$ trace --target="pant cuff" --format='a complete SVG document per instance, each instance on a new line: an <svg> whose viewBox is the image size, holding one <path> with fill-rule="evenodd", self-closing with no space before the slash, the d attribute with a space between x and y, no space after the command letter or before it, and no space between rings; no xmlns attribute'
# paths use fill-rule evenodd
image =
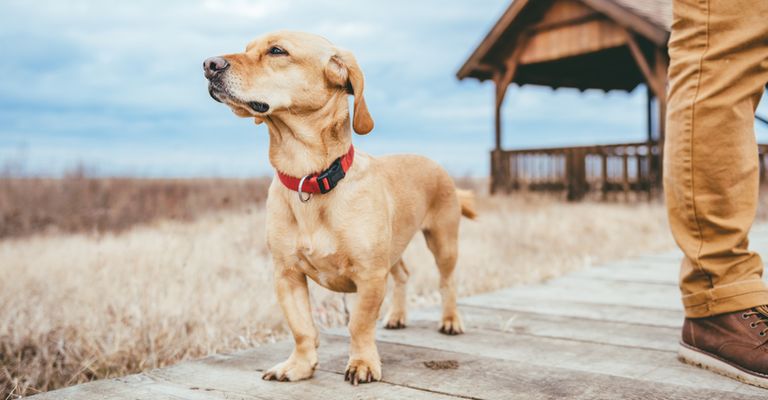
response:
<svg viewBox="0 0 768 400"><path fill-rule="evenodd" d="M717 287L703 291L683 296L682 300L685 308L686 317L691 318L700 318L748 309L756 306L768 304L768 287L761 279L753 280L743 281Z"/></svg>

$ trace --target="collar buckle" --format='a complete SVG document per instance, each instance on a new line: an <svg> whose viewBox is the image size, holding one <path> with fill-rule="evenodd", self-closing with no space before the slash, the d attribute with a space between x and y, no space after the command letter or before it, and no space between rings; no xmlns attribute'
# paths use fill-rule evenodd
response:
<svg viewBox="0 0 768 400"><path fill-rule="evenodd" d="M316 178L320 192L324 194L330 191L344 178L346 174L341 164L341 157L335 160L330 166L330 167L321 173Z"/></svg>

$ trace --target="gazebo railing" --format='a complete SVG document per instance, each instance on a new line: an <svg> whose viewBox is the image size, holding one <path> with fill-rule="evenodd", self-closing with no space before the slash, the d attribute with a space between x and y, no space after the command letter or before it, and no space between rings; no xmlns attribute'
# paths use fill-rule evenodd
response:
<svg viewBox="0 0 768 400"><path fill-rule="evenodd" d="M619 144L515 150L498 150L491 153L492 185L491 189L494 193L518 190L566 192L568 200L577 200L592 192L600 192L605 200L613 193L622 193L627 198L643 194L649 197L660 182L659 170L660 164L658 143L653 142Z"/></svg>
<svg viewBox="0 0 768 400"><path fill-rule="evenodd" d="M642 142L621 144L512 150L496 150L491 152L491 191L495 193L519 190L561 192L565 192L568 200L579 200L592 193L603 199L615 198L620 199L641 198L646 196L650 199L655 191L661 187L661 169L660 150L657 142ZM760 171L760 182L766 182L766 157L768 157L768 144L758 144Z"/></svg>

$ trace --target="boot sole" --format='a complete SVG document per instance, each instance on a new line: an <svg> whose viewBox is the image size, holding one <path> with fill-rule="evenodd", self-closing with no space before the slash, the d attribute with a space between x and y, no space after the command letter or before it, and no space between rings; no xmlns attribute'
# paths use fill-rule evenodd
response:
<svg viewBox="0 0 768 400"><path fill-rule="evenodd" d="M678 354L678 359L685 363L702 368L739 381L751 385L766 389L768 389L768 375L753 372L727 362L714 355L681 342L680 343Z"/></svg>

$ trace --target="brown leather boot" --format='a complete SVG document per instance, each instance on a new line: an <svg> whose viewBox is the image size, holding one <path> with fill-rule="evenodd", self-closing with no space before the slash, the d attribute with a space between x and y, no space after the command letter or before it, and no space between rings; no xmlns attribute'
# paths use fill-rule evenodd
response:
<svg viewBox="0 0 768 400"><path fill-rule="evenodd" d="M680 360L689 364L701 367L746 383L768 389L768 306L761 306L748 310L695 319L686 318L683 326L682 337L678 355Z"/></svg>

